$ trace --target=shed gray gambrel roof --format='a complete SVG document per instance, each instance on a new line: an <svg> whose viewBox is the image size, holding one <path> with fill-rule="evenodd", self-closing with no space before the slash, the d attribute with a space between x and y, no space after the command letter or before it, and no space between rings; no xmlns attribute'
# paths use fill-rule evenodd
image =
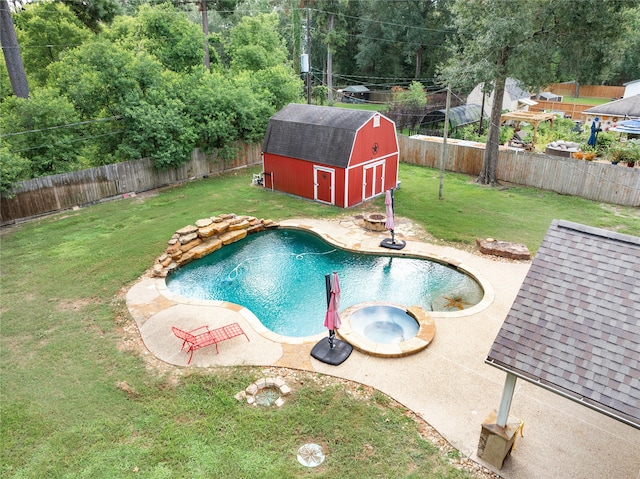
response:
<svg viewBox="0 0 640 479"><path fill-rule="evenodd" d="M301 104L289 104L270 118L262 148L263 152L344 168L349 167L349 162L357 131L368 121L377 114L376 112Z"/></svg>
<svg viewBox="0 0 640 479"><path fill-rule="evenodd" d="M640 238L564 221L554 220L547 233L516 298L493 344L486 361L490 364L640 429Z"/></svg>

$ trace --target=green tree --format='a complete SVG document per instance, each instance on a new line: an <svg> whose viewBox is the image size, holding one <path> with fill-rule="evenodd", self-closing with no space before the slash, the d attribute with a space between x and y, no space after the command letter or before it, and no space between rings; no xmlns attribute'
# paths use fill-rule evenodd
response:
<svg viewBox="0 0 640 479"><path fill-rule="evenodd" d="M277 112L289 103L300 101L303 95L304 85L302 81L289 66L281 65L271 67L255 72L251 76L254 89L262 95Z"/></svg>
<svg viewBox="0 0 640 479"><path fill-rule="evenodd" d="M161 83L162 66L154 58L143 52L136 54L112 43L98 41L85 44L62 55L61 60L49 67L51 75L50 84L59 88L73 103L83 119L93 119L122 114L125 108L140 101L151 87Z"/></svg>
<svg viewBox="0 0 640 479"><path fill-rule="evenodd" d="M626 3L619 1L584 0L578 2L568 2L564 0L533 0L525 3L490 0L471 2L456 0L454 7L454 24L458 32L458 43L441 75L444 83L467 86L481 82L492 84L495 92L482 169L478 182L496 186L501 107L503 101L506 77L518 78L526 88L537 88L554 81L554 69L549 67L554 51L561 58L568 57L582 59L570 66L577 77L596 78L611 65L612 56L606 55L610 47L616 43L624 29L620 28ZM598 32L598 40L593 42L594 32Z"/></svg>
<svg viewBox="0 0 640 479"><path fill-rule="evenodd" d="M12 153L6 145L0 145L0 193L5 193L15 186L18 181L29 178L29 161L18 154Z"/></svg>
<svg viewBox="0 0 640 479"><path fill-rule="evenodd" d="M147 52L155 56L166 69L184 73L194 67L198 67L203 64L204 52L203 48L204 38L201 27L189 21L185 14L176 13L175 8L170 4L166 3L155 6L143 5L139 10L137 18L139 24L138 31L142 46Z"/></svg>
<svg viewBox="0 0 640 479"><path fill-rule="evenodd" d="M144 116L136 111L137 106L155 102L147 97L152 90L156 91L163 84L162 67L155 58L144 52L136 54L115 44L103 41L87 43L62 55L61 60L51 65L49 83L58 88L73 103L82 120L91 121L90 131L95 147L91 161L92 166L140 158L135 156L136 146L127 145L124 138L127 128L132 127L136 116ZM140 136L126 137L134 140Z"/></svg>
<svg viewBox="0 0 640 479"><path fill-rule="evenodd" d="M625 29L624 40L621 46L621 56L613 76L611 80L611 84L616 85L622 84L640 78L640 3L634 8L629 8L625 13L627 20L620 26Z"/></svg>
<svg viewBox="0 0 640 479"><path fill-rule="evenodd" d="M175 94L180 96L188 109L187 113L192 119L197 128L196 146L207 152L218 150L223 152L222 156L231 156L233 143L240 138L234 123L234 105L229 94L234 90L235 86L230 75L227 71L215 71L213 72L194 72L187 76L176 78L174 84Z"/></svg>
<svg viewBox="0 0 640 479"><path fill-rule="evenodd" d="M232 29L226 46L228 54L231 60L231 68L235 70L243 70L256 71L279 65L283 65L287 58L287 51L285 42L277 30L278 22L278 16L274 13L262 14L255 17L244 17L240 23Z"/></svg>
<svg viewBox="0 0 640 479"><path fill-rule="evenodd" d="M178 167L190 160L192 150L196 147L197 130L192 117L186 114L187 109L184 103L177 98L167 97L162 91L158 91L158 98L154 98L154 103L143 101L124 110L121 122L124 128L116 156L134 159L143 158L153 158L155 167L162 171L172 167Z"/></svg>
<svg viewBox="0 0 640 479"><path fill-rule="evenodd" d="M0 103L7 97L11 96L13 94L12 87L8 72L6 63L3 55L0 59ZM27 84L26 93L26 97L28 97L28 86ZM26 74L24 78L26 84Z"/></svg>
<svg viewBox="0 0 640 479"><path fill-rule="evenodd" d="M418 107L420 108L426 106L427 102L427 96L423 85L417 81L413 81L410 85L408 89L396 89L394 92L394 103L407 107Z"/></svg>
<svg viewBox="0 0 640 479"><path fill-rule="evenodd" d="M311 95L313 101L316 105L320 105L322 106L327 104L328 94L328 87L323 85L316 85L312 88Z"/></svg>
<svg viewBox="0 0 640 479"><path fill-rule="evenodd" d="M34 86L44 86L48 75L47 66L59 60L62 52L72 49L91 39L94 35L74 14L69 7L61 3L55 2L28 3L15 16L17 35L23 54L23 60L27 74Z"/></svg>
<svg viewBox="0 0 640 479"><path fill-rule="evenodd" d="M343 14L348 4L348 0L314 0L314 16L317 27L312 35L314 39L323 45L326 51L326 76L328 99L330 105L333 100L333 55L338 49L346 44L347 38L347 34L346 29L347 23Z"/></svg>
<svg viewBox="0 0 640 479"><path fill-rule="evenodd" d="M433 77L437 65L446 58L445 45L454 32L446 27L450 17L450 0L408 0L404 2L390 2L386 0L374 0L363 11L360 23L362 32L356 61L362 71L372 75L399 78L412 78Z"/></svg>
<svg viewBox="0 0 640 479"><path fill-rule="evenodd" d="M89 1L83 0L60 0L71 9L79 20L90 29L96 33L99 31L102 24L111 22L113 19L121 10L119 3L115 0L93 0Z"/></svg>
<svg viewBox="0 0 640 479"><path fill-rule="evenodd" d="M345 30L346 32L344 44L334 52L333 56L334 72L334 76L336 85L345 86L354 83L365 83L359 78L355 81L350 77L361 75L361 71L355 61L356 56L358 52L358 47L361 41L360 19L366 9L370 8L370 4L369 0L349 0L342 16L346 23Z"/></svg>
<svg viewBox="0 0 640 479"><path fill-rule="evenodd" d="M576 11L568 2L559 2L555 11L556 16L574 17L571 26L563 26L571 33L565 35L556 44L558 70L563 76L561 80L576 80L578 84L601 84L612 78L616 68L621 65L627 46L639 43L640 33L633 24L640 6L636 0L610 0L606 2L591 0L580 1L580 10Z"/></svg>
<svg viewBox="0 0 640 479"><path fill-rule="evenodd" d="M29 99L14 97L7 98L0 106L0 130L2 134L3 147L16 157L7 162L15 173L16 179L25 176L28 170L28 177L40 177L79 169L81 165L77 153L77 141L82 131L82 126L79 122L79 118L72 104L54 88L40 88L33 90ZM28 167L22 160L28 160Z"/></svg>

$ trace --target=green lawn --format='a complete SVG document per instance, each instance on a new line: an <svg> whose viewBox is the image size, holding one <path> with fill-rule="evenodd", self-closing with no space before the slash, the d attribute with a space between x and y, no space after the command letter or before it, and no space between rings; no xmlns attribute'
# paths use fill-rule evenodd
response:
<svg viewBox="0 0 640 479"><path fill-rule="evenodd" d="M607 103L613 100L609 98L600 98L578 97L573 97L563 96L563 103L570 103L587 105L591 105L595 106Z"/></svg>
<svg viewBox="0 0 640 479"><path fill-rule="evenodd" d="M384 103L370 103L352 104L339 102L335 102L332 106L341 108L362 110L373 111L385 111L388 107L388 105Z"/></svg>
<svg viewBox="0 0 640 479"><path fill-rule="evenodd" d="M221 213L246 214L278 220L294 217L328 218L384 210L383 198L347 211L250 186L255 168L159 191L158 194L105 203L28 222L2 231L0 307L2 333L0 339L1 477L14 478L184 478L402 477L431 478L461 478L470 476L449 464L459 455L454 451L445 454L419 434L419 425L399 406L380 393L361 390L366 401L338 386L318 387L313 379L296 385L294 396L280 409L249 408L232 397L263 374L259 368L241 367L207 371L172 368L155 369L127 346L125 331L133 327L121 294L150 267L174 231L203 217ZM440 241L468 247L480 236L523 242L536 251L552 218L566 219L640 236L640 210L596 203L528 188L493 189L476 185L470 177L446 174L443 200L438 200L439 171L401 164L402 187L396 194L396 213L412 220ZM302 468L295 459L296 448L309 441L322 443L330 452L326 463L315 471Z"/></svg>

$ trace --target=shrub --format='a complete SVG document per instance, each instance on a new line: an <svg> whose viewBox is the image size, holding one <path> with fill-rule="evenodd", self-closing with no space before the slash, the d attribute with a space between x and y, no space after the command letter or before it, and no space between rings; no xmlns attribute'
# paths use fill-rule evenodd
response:
<svg viewBox="0 0 640 479"><path fill-rule="evenodd" d="M617 143L610 146L605 155L608 160L614 162L626 162L632 164L636 162L640 162L640 140L631 140L624 143Z"/></svg>

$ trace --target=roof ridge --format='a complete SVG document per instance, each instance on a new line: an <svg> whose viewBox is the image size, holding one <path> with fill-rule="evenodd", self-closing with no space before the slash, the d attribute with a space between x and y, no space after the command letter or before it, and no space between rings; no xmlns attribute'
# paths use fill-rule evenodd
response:
<svg viewBox="0 0 640 479"><path fill-rule="evenodd" d="M552 225L555 225L560 228L569 229L594 236L598 236L626 243L640 246L640 237L625 234L600 228L585 225L565 220L553 220Z"/></svg>

